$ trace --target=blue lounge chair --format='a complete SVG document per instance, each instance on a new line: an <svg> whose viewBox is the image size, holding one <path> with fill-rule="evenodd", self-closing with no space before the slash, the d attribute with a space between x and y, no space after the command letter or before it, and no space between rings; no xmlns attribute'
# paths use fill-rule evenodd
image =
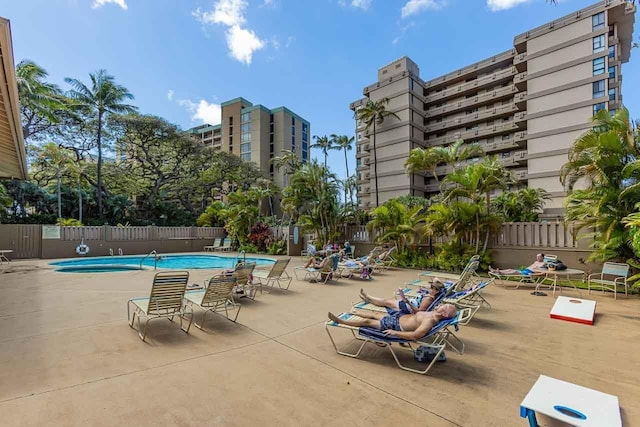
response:
<svg viewBox="0 0 640 427"><path fill-rule="evenodd" d="M431 311L441 303L443 299L447 297L450 292L452 288L453 282L445 282L445 289L438 296L429 306L426 311ZM352 304L354 308L375 311L383 312L388 311L386 307L382 307L371 303L366 303L365 301L361 301L354 304ZM416 296L417 292L414 288L408 287L403 290L403 291L407 297L411 297Z"/></svg>
<svg viewBox="0 0 640 427"><path fill-rule="evenodd" d="M369 328L348 326L330 321L325 322L325 327L334 348L338 354L354 358L358 357L367 342L372 342L380 346L388 347L399 368L415 373L426 374L436 362L447 346L461 355L464 351L464 344L454 333L451 328L458 330L458 324L465 322L471 314L471 309L461 309L453 318L443 320L437 324L423 337L417 340L407 340L396 337L386 336L381 330ZM393 348L393 344L405 344L399 348L409 349L414 354L418 347L423 346L432 350L433 358L423 370L415 369L402 364ZM330 330L333 327L347 329L351 331L353 338L362 341L356 352L352 353L338 349ZM351 319L359 319L356 315L349 313L342 313L339 317L344 320Z"/></svg>

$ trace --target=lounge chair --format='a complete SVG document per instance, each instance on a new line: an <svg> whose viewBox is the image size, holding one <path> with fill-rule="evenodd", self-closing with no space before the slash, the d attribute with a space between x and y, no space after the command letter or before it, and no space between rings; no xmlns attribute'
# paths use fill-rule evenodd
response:
<svg viewBox="0 0 640 427"><path fill-rule="evenodd" d="M372 311L387 312L387 308L363 301L359 301L358 303L353 304L353 308L368 310ZM431 311L441 303L444 298L449 294L450 288L445 283L445 289L438 296L429 306L426 311ZM411 288L405 288L403 291L407 297L415 296L417 292Z"/></svg>
<svg viewBox="0 0 640 427"><path fill-rule="evenodd" d="M461 309L452 319L445 319L437 324L423 337L417 340L407 340L396 337L388 336L378 329L348 326L330 321L325 322L325 327L334 348L338 354L355 358L359 356L366 343L371 342L389 348L396 363L401 369L420 374L426 374L439 358L447 346L460 354L464 354L464 344L454 333L451 328L458 330L458 324L463 324L470 315L471 309ZM432 350L434 354L432 361L422 370L411 368L402 364L393 348L393 344L403 344L413 353L418 349L413 346L424 346ZM332 327L347 329L352 333L354 339L363 341L356 352L351 353L339 349L330 331ZM359 319L356 315L349 313L342 313L339 317L345 320L350 319Z"/></svg>
<svg viewBox="0 0 640 427"><path fill-rule="evenodd" d="M181 329L188 334L193 318L193 313L190 307L185 306L183 299L188 281L189 275L187 271L158 272L154 277L150 295L149 297L135 298L129 300L127 304L127 310L129 326L135 329L134 324L136 317L138 318L137 327L139 337L145 342L147 332L147 328L150 321L157 318L167 318L172 322L174 316L178 316L180 320ZM183 324L183 319L188 315L189 321L185 330ZM146 320L143 327L140 318L145 316Z"/></svg>
<svg viewBox="0 0 640 427"><path fill-rule="evenodd" d="M256 266L256 262L248 262L246 263L242 262L237 264L231 276L235 278L237 282L236 288L234 291L238 297L247 297L253 300L255 297L257 289L253 281L253 273Z"/></svg>
<svg viewBox="0 0 640 427"><path fill-rule="evenodd" d="M214 251L231 251L232 247L231 245L232 245L231 239L225 238L223 241L222 245L219 247L214 248Z"/></svg>
<svg viewBox="0 0 640 427"><path fill-rule="evenodd" d="M338 278L341 274L341 268L338 264L339 260L339 255L336 253L326 257L322 262L320 268L308 267L296 267L294 270L294 274L299 281L300 279L299 274L305 273L302 280L308 280L315 283L319 282L326 283L330 280L338 280Z"/></svg>
<svg viewBox="0 0 640 427"><path fill-rule="evenodd" d="M617 300L617 292L619 286L624 286L625 296L628 296L628 289L627 278L630 267L627 263L623 263L605 262L601 272L592 274L588 276L588 290L590 295L592 286L600 287L603 293L605 289L613 291L615 300Z"/></svg>
<svg viewBox="0 0 640 427"><path fill-rule="evenodd" d="M513 281L517 282L515 289L517 289L524 284L537 285L539 280L543 279L546 274L536 272L528 273L524 273L519 271L509 274L504 274L497 271L495 272L488 272L489 276L494 278L498 281L505 287L507 286L507 281Z"/></svg>
<svg viewBox="0 0 640 427"><path fill-rule="evenodd" d="M448 303L453 304L462 309L467 308L472 310L470 315L464 323L459 323L462 325L468 324L469 322L480 308L484 306L491 309L491 305L482 294L483 289L492 283L495 279L492 278L475 285L470 288L459 291L445 297L440 301L444 304Z"/></svg>
<svg viewBox="0 0 640 427"><path fill-rule="evenodd" d="M460 289L464 288L468 282L473 281L473 277L479 278L476 272L479 265L479 255L473 255L470 259L460 274L445 273L428 271L419 273L417 278L420 280L424 280L427 278L437 277L443 279L449 280L455 283L455 288Z"/></svg>
<svg viewBox="0 0 640 427"><path fill-rule="evenodd" d="M210 251L214 252L216 247L217 248L220 246L222 238L215 238L213 244L209 246L204 246L204 248L203 248L205 252Z"/></svg>
<svg viewBox="0 0 640 427"><path fill-rule="evenodd" d="M260 286L260 292L262 293L263 289L263 285L273 288L273 285L277 283L280 289L288 290L292 280L291 276L286 272L286 268L290 262L290 258L277 260L269 271L261 270L254 270L253 274L254 284Z"/></svg>
<svg viewBox="0 0 640 427"><path fill-rule="evenodd" d="M376 270L374 262L373 264L361 265L356 261L360 261L356 259L354 260L348 260L345 262L339 263L339 268L341 272L341 276L347 278L351 278L356 275L365 280L372 280L371 273ZM370 260L373 258L369 255L368 259Z"/></svg>
<svg viewBox="0 0 640 427"><path fill-rule="evenodd" d="M184 298L186 303L191 306L195 305L204 311L200 325L194 321L195 326L203 330L208 312L214 313L223 309L227 318L233 322L235 322L241 309L241 305L233 300L233 290L237 283L236 278L232 276L220 275L210 278L205 284L206 288L202 290L186 291ZM229 316L229 311L237 309L235 316L232 320Z"/></svg>

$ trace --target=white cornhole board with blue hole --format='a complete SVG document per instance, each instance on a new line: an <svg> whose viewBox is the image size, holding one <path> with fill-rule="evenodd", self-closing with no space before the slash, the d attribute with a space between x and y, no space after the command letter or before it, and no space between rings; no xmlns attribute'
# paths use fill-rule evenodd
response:
<svg viewBox="0 0 640 427"><path fill-rule="evenodd" d="M596 307L596 301L569 297L559 296L556 300L554 305L550 313L550 317L556 319L592 325Z"/></svg>
<svg viewBox="0 0 640 427"><path fill-rule="evenodd" d="M577 385L542 375L538 379L522 402L520 408L520 416L528 419L530 427L538 427L536 413L540 413L573 426L584 427L622 427L618 397Z"/></svg>

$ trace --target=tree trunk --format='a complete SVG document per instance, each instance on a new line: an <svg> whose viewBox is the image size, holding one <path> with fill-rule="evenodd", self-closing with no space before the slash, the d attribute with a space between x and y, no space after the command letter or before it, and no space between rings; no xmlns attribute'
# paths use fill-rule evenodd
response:
<svg viewBox="0 0 640 427"><path fill-rule="evenodd" d="M347 150L345 146L344 151L345 161L346 173L346 177L345 184L346 184L349 178L348 161L347 154ZM351 193L350 192L348 185L345 185L345 205L347 205L347 192Z"/></svg>
<svg viewBox="0 0 640 427"><path fill-rule="evenodd" d="M476 231L475 254L478 254L479 249L480 235L480 221L479 214L477 211L476 216Z"/></svg>
<svg viewBox="0 0 640 427"><path fill-rule="evenodd" d="M82 199L82 194L81 190L80 183L78 183L78 187L79 203L79 222L82 223L83 210Z"/></svg>
<svg viewBox="0 0 640 427"><path fill-rule="evenodd" d="M102 119L103 111L99 109L98 114L98 125L97 142L98 152L97 175L97 190L98 214L99 220L103 218L102 191L102 146L101 139L102 123Z"/></svg>
<svg viewBox="0 0 640 427"><path fill-rule="evenodd" d="M375 121L374 119L373 126L373 158L375 189L376 207L380 206L379 205L378 183L377 166L376 140L376 126Z"/></svg>
<svg viewBox="0 0 640 427"><path fill-rule="evenodd" d="M58 219L62 218L62 214L61 209L62 209L61 196L61 174L59 169L57 172L57 186L58 206Z"/></svg>

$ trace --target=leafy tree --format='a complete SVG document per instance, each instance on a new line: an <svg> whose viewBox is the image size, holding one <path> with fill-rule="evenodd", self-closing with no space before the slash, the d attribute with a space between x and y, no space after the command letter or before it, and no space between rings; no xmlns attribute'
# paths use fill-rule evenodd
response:
<svg viewBox="0 0 640 427"><path fill-rule="evenodd" d="M349 137L346 135L342 135L332 134L331 136L329 150L343 150L345 159L345 163L346 173L345 182L349 177L349 173L347 152L353 149L354 137ZM351 194L349 186L345 185L344 187L345 193L345 204L347 204L347 197ZM353 199L350 197L351 201Z"/></svg>
<svg viewBox="0 0 640 427"><path fill-rule="evenodd" d="M400 121L400 117L395 113L387 110L386 107L389 101L388 97L377 101L368 100L365 105L356 110L355 113L356 118L364 122L366 131L371 134L372 139L374 175L376 202L376 208L379 204L378 178L377 169L376 131L376 126L381 126L388 117L394 117Z"/></svg>
<svg viewBox="0 0 640 427"><path fill-rule="evenodd" d="M638 178L635 164L640 157L640 147L637 130L629 120L629 111L622 107L612 117L607 110L600 110L593 118L594 127L577 138L569 152L569 161L561 168L561 181L569 194L565 201L565 220L574 221L575 229L581 237L587 237L593 241L594 250L588 260L606 261L614 259L619 260L626 260L634 256L633 251L629 244L629 230L624 227L623 220L634 212L638 198Z"/></svg>
<svg viewBox="0 0 640 427"><path fill-rule="evenodd" d="M492 210L502 216L506 222L533 222L538 220L538 215L542 210L546 200L550 199L549 193L545 190L540 188L525 188L515 191L507 191L502 193L491 201Z"/></svg>
<svg viewBox="0 0 640 427"><path fill-rule="evenodd" d="M424 171L431 172L436 180L439 181L436 171L437 167L443 165L451 166L454 172L460 169L464 161L473 158L485 156L485 152L479 144L475 143L465 144L463 139L459 139L448 146L439 146L427 148L420 148L412 149L405 165L406 171L411 174Z"/></svg>
<svg viewBox="0 0 640 427"><path fill-rule="evenodd" d="M251 226L255 224L259 218L258 201L257 193L240 189L229 194L227 198L228 200L226 206L219 214L225 221L225 228L230 238L241 245L246 244L251 230Z"/></svg>
<svg viewBox="0 0 640 427"><path fill-rule="evenodd" d="M6 189L2 183L0 183L0 211L6 211L11 205L12 200L11 199L8 194Z"/></svg>
<svg viewBox="0 0 640 427"><path fill-rule="evenodd" d="M38 157L36 161L36 171L33 177L38 180L43 177L46 181L55 180L57 185L56 189L58 204L57 214L59 218L62 218L62 207L61 182L63 174L68 174L74 167L74 161L71 153L66 150L62 149L53 143L46 143L41 149Z"/></svg>
<svg viewBox="0 0 640 427"><path fill-rule="evenodd" d="M393 241L397 242L398 250L403 251L408 243L413 243L418 233L418 226L423 220L423 205L416 205L409 207L401 201L397 199L390 199L380 206L374 209L371 213L373 218L367 223L367 228L370 232L376 230L382 235L380 241Z"/></svg>
<svg viewBox="0 0 640 427"><path fill-rule="evenodd" d="M65 81L73 87L68 95L74 102L73 107L81 110L82 114L97 121L96 128L96 140L98 156L97 163L97 190L98 214L101 219L103 212L102 199L103 195L102 190L103 136L104 121L112 114L132 113L137 108L122 101L134 99L133 95L123 86L117 84L114 77L110 75L104 70L99 70L95 73L90 73L91 86L87 86L79 80L67 77Z"/></svg>

